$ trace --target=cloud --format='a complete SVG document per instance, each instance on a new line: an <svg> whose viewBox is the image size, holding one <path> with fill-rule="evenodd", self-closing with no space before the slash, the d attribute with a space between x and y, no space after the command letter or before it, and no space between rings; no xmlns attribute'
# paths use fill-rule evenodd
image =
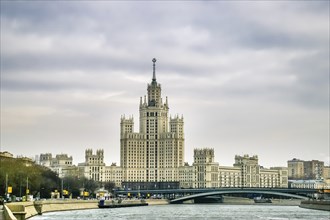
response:
<svg viewBox="0 0 330 220"><path fill-rule="evenodd" d="M329 74L329 1L298 2L131 2L17 2L1 1L1 148L17 154L37 154L52 150L71 154L81 163L85 147L104 148L109 161L119 161L119 119L122 114L134 114L137 128L139 97L144 96L152 75L152 58L157 57L156 69L157 79L162 85L162 94L169 97L171 115L183 114L185 118L186 142L186 159L192 161L193 147L214 146L220 164L231 164L235 154L242 153L259 154L263 163L270 166L284 165L290 157L308 158L311 154L311 146L318 152L328 152Z"/></svg>

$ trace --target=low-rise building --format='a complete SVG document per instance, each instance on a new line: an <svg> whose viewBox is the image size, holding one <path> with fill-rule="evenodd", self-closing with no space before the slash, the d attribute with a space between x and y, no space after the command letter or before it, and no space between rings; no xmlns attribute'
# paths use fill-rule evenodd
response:
<svg viewBox="0 0 330 220"><path fill-rule="evenodd" d="M296 188L319 189L330 189L330 185L325 182L322 180L289 180L289 188Z"/></svg>
<svg viewBox="0 0 330 220"><path fill-rule="evenodd" d="M0 152L0 157L13 158L13 154L7 151L3 151L5 152Z"/></svg>
<svg viewBox="0 0 330 220"><path fill-rule="evenodd" d="M324 166L323 171L323 179L330 179L330 166Z"/></svg>
<svg viewBox="0 0 330 220"><path fill-rule="evenodd" d="M244 186L241 168L237 166L231 166L233 167L227 166L219 166L218 171L219 169L219 187L242 187L243 184Z"/></svg>
<svg viewBox="0 0 330 220"><path fill-rule="evenodd" d="M233 166L219 166L219 162L214 162L214 149L205 148L203 149L194 149L194 162L192 166L185 164L185 166L179 168L179 175L180 187L185 188L201 188L248 187L284 188L288 188L288 169L285 167L273 167L269 169L261 167L258 162L258 156L255 155L251 157L248 155L241 156L237 155L235 157L235 162Z"/></svg>

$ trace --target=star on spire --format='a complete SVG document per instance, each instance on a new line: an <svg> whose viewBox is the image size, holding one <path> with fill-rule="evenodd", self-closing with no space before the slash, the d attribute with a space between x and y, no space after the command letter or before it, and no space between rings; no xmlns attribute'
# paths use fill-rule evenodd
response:
<svg viewBox="0 0 330 220"><path fill-rule="evenodd" d="M152 82L156 82L156 77L155 68L155 64L157 60L155 59L157 58L153 58L152 60L153 64L153 75Z"/></svg>

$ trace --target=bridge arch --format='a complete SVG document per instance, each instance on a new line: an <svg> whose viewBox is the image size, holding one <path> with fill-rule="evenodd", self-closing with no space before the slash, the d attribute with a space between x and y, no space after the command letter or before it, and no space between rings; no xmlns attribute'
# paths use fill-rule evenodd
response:
<svg viewBox="0 0 330 220"><path fill-rule="evenodd" d="M241 189L243 190L233 190L219 191L207 192L203 193L199 193L182 197L175 199L170 201L171 204L180 203L181 203L184 201L190 200L192 199L210 196L218 195L231 194L245 193L258 194L278 195L292 198L303 199L305 200L309 198L308 197L294 194L279 192L274 191L252 190L247 190Z"/></svg>

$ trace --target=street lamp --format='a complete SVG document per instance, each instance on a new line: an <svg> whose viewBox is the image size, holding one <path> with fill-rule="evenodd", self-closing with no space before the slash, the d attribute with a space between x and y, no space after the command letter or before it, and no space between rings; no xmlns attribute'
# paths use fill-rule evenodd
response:
<svg viewBox="0 0 330 220"><path fill-rule="evenodd" d="M61 180L61 195L62 201L64 199L63 190L63 177Z"/></svg>

